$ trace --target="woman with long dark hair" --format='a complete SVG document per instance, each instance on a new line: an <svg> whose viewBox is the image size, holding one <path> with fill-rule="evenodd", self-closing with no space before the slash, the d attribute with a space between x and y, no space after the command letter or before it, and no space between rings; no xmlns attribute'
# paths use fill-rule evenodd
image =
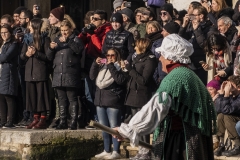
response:
<svg viewBox="0 0 240 160"><path fill-rule="evenodd" d="M13 124L16 108L16 100L18 84L17 65L18 45L13 35L13 30L10 25L5 24L1 26L0 49L0 102L1 122L0 127L7 128L16 128ZM7 119L8 116L8 121Z"/></svg>
<svg viewBox="0 0 240 160"><path fill-rule="evenodd" d="M49 103L48 80L48 73L47 66L48 60L46 54L47 49L49 48L50 40L45 34L41 34L41 30L43 21L40 19L36 18L31 20L29 26L30 34L25 38L24 43L20 57L21 59L26 61L25 71L26 91L26 110L34 112L34 119L32 123L25 128L30 129L46 129L47 125L46 124L46 115L49 108Z"/></svg>

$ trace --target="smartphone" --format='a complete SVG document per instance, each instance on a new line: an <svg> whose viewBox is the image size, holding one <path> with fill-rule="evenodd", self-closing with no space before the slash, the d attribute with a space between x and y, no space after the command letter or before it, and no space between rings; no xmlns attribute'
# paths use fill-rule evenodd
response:
<svg viewBox="0 0 240 160"><path fill-rule="evenodd" d="M211 1L209 1L207 2L210 7L211 5Z"/></svg>
<svg viewBox="0 0 240 160"><path fill-rule="evenodd" d="M108 59L104 58L100 60L101 65L102 64L106 64L107 62L107 60Z"/></svg>
<svg viewBox="0 0 240 160"><path fill-rule="evenodd" d="M195 18L193 14L191 14L190 13L189 18L191 21L195 19L193 18Z"/></svg>
<svg viewBox="0 0 240 160"><path fill-rule="evenodd" d="M131 2L125 2L124 5L124 7L129 7L127 8L131 7Z"/></svg>
<svg viewBox="0 0 240 160"><path fill-rule="evenodd" d="M204 61L199 61L200 64L206 64L206 62Z"/></svg>

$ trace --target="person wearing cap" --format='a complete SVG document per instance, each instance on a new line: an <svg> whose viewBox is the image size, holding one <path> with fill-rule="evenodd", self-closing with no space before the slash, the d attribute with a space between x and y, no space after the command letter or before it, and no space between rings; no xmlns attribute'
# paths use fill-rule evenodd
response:
<svg viewBox="0 0 240 160"><path fill-rule="evenodd" d="M167 3L163 5L160 9L160 17L162 22L162 26L163 26L167 23L173 20L173 5L171 3Z"/></svg>
<svg viewBox="0 0 240 160"><path fill-rule="evenodd" d="M141 23L140 24L136 24L136 27L140 35L140 38L145 38L146 32L146 24L147 22L155 20L155 16L153 12L149 9L144 7L141 7L140 13L141 11L140 21Z"/></svg>
<svg viewBox="0 0 240 160"><path fill-rule="evenodd" d="M120 10L121 10L121 7L123 3L123 0L114 0L113 3L114 13L115 13Z"/></svg>
<svg viewBox="0 0 240 160"><path fill-rule="evenodd" d="M214 155L219 156L225 156L229 157L240 154L240 138L237 132L235 127L237 122L240 121L240 107L239 109L240 103L240 76L233 76L235 75L228 77L228 80L223 82L219 91L218 90L219 95L217 99L215 100L217 116L217 120L218 130L216 134L217 135L220 142L218 148L214 153ZM224 140L225 132L227 129L228 137L231 141L233 148L226 150L226 144L224 144Z"/></svg>
<svg viewBox="0 0 240 160"><path fill-rule="evenodd" d="M122 123L120 127L113 128L120 133L119 141L123 138L129 138L131 146L138 146L140 138L138 137L154 132L153 141L153 154L151 159L164 159L168 160L185 159L194 160L198 159L205 160L214 160L212 145L212 129L216 130L216 117L212 99L203 83L201 81L192 70L187 67L191 62L190 57L193 52L193 48L192 44L176 34L171 34L164 38L161 47L157 49L162 55L159 60L162 62L163 70L168 74L162 81L157 91L152 97L132 119L128 124Z"/></svg>
<svg viewBox="0 0 240 160"><path fill-rule="evenodd" d="M117 12L112 15L111 20L112 29L106 34L106 37L104 41L102 49L102 53L105 55L107 52L107 50L113 47L117 48L120 51L121 57L123 60L127 59L128 56L133 54L134 52L134 41L133 34L125 30L124 29L123 22L123 18L122 14Z"/></svg>
<svg viewBox="0 0 240 160"><path fill-rule="evenodd" d="M211 27L211 23L207 18L207 10L202 6L197 6L193 11L192 15L190 15L186 14L184 18L182 26L180 27L179 34L181 36L192 43L194 48L194 52L192 56L191 57L192 63L191 67L194 71L199 77L206 86L207 83L207 74L201 66L202 65L198 62L201 61L206 61L206 56L204 52L204 47L205 47L204 43L211 32L210 33Z"/></svg>
<svg viewBox="0 0 240 160"><path fill-rule="evenodd" d="M136 40L139 36L139 31L138 33L134 23L132 23L134 16L132 10L128 8L125 8L119 11L118 12L122 14L123 18L123 23L124 29L130 32L134 35L134 40Z"/></svg>
<svg viewBox="0 0 240 160"><path fill-rule="evenodd" d="M168 36L170 34L178 34L180 28L179 24L173 21L172 21L170 22L169 22L163 26L163 29L161 33L163 36L164 37Z"/></svg>
<svg viewBox="0 0 240 160"><path fill-rule="evenodd" d="M51 27L49 30L49 32L48 36L50 37L51 41L55 41L53 40L60 35L60 25L62 20L63 22L65 11L65 7L61 6L63 7L58 7L51 10L50 13L48 20L49 20Z"/></svg>

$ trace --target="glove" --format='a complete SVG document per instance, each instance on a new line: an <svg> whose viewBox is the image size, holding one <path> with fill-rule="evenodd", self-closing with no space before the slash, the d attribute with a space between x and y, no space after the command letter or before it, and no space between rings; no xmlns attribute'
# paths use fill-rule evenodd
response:
<svg viewBox="0 0 240 160"><path fill-rule="evenodd" d="M126 65L125 63L125 68L130 72L133 68L131 63L127 63Z"/></svg>

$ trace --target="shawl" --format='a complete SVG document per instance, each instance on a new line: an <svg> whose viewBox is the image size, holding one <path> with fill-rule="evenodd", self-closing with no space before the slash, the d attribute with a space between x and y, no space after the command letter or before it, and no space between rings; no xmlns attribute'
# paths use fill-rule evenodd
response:
<svg viewBox="0 0 240 160"><path fill-rule="evenodd" d="M178 67L174 69L163 79L159 88L157 91L160 96L164 92L168 93L172 98L171 110L172 110L181 117L184 122L186 122L192 126L199 128L202 134L208 136L212 135L212 123L213 121L214 133L216 130L216 116L214 106L210 95L204 85L194 72L189 69L185 67ZM155 141L160 132L160 127L157 127L154 133L154 139ZM159 95L159 103L168 104L167 99L164 102Z"/></svg>
<svg viewBox="0 0 240 160"><path fill-rule="evenodd" d="M106 64L104 64L102 68L100 70L96 79L96 85L101 89L107 88L109 86L114 82L114 80ZM115 62L114 64L115 68L119 71L121 68L121 67L118 62Z"/></svg>

